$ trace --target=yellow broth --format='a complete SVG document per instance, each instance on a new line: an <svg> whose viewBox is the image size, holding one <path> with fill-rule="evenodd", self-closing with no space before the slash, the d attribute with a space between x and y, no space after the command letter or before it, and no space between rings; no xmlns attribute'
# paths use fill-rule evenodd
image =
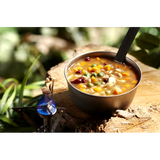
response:
<svg viewBox="0 0 160 160"><path fill-rule="evenodd" d="M129 65L116 62L111 59L107 59L103 57L84 57L86 58L80 59L69 68L67 73L67 77L69 81L70 81L72 85L81 91L86 93L101 96L108 96L122 94L132 89L137 85L138 81L137 75L133 67Z"/></svg>

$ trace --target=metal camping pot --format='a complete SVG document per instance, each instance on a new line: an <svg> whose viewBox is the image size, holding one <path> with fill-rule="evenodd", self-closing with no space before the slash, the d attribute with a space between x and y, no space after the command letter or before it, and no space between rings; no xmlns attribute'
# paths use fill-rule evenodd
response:
<svg viewBox="0 0 160 160"><path fill-rule="evenodd" d="M82 54L74 58L69 62L65 68L65 77L67 81L70 95L74 104L78 108L82 111L88 114L96 116L103 116L114 113L117 109L123 109L123 110L127 109L130 105L134 97L138 86L141 80L142 75L141 71L139 67L134 61L127 57L126 58L126 63L132 66L136 71L138 75L138 81L139 81L135 88L134 88L128 92L125 93L120 95L108 96L98 96L89 94L82 92L73 86L68 80L66 75L69 68L78 60L82 58L89 57L103 57L115 59L114 58L116 54L116 53L104 51L97 51L93 52L90 52Z"/></svg>
<svg viewBox="0 0 160 160"><path fill-rule="evenodd" d="M73 102L76 107L82 111L90 115L97 116L107 116L113 114L117 109L121 109L124 110L128 108L133 100L134 97L138 86L141 80L142 75L139 67L134 61L127 57L126 58L125 62L130 65L136 70L138 77L138 82L136 86L134 88L127 92L122 94L110 96L98 96L85 93L79 90L72 85L67 78L67 72L70 67L78 60L82 58L89 57L102 57L111 58L114 60L116 53L104 51L92 51L94 52L90 52L84 53L75 57L69 61L67 65L65 67L64 74L67 81L70 95Z"/></svg>

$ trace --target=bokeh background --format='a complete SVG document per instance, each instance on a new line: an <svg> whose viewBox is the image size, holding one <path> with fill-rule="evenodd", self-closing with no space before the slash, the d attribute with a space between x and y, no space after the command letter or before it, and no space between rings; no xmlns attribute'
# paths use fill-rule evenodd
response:
<svg viewBox="0 0 160 160"><path fill-rule="evenodd" d="M92 27L34 27L1 27L0 30L0 74L1 80L12 77L17 79L18 81L22 81L26 71L32 63L36 57L37 57L40 53L41 57L37 66L33 70L34 76L30 77L29 81L38 81L44 79L46 75L46 71L50 69L53 66L68 59L72 54L74 49L81 46L91 43L101 45L107 45L116 47L120 47L119 46L123 38L126 33L128 28L110 28L98 27L100 28Z"/></svg>
<svg viewBox="0 0 160 160"><path fill-rule="evenodd" d="M20 101L22 101L22 106L33 106L33 108L28 110L29 116L32 119L38 122L42 125L42 121L33 110L42 93L41 88L45 83L46 72L52 67L70 58L73 53L74 49L88 44L105 45L119 48L129 28L130 27L0 27L0 132L9 132L18 131L22 132L35 131L35 129L20 116L12 110L13 107L17 107ZM160 69L160 27L141 27L134 40L129 50L129 54L133 55L142 62L155 68ZM28 69L39 55L42 55L35 64L32 69L26 84L22 83ZM20 97L20 86L26 85L24 89L23 96Z"/></svg>
<svg viewBox="0 0 160 160"><path fill-rule="evenodd" d="M64 61L70 57L74 49L81 46L88 44L106 45L115 47L119 48L120 44L121 44L124 37L128 30L128 27L0 27L0 82L7 78L13 77L14 78L21 82L26 72L26 71L38 55L41 54L38 65L35 66L29 79L29 82L38 81L44 79L48 70L53 66L59 63ZM145 63L159 69L160 63L159 61L155 66L154 57L159 56L159 40L160 36L159 32L159 28L155 27L141 27L136 37L141 36L141 40L139 37L138 45L135 40L130 48L129 53L133 55ZM150 55L154 56L148 59L146 58ZM151 46L151 48L147 47Z"/></svg>

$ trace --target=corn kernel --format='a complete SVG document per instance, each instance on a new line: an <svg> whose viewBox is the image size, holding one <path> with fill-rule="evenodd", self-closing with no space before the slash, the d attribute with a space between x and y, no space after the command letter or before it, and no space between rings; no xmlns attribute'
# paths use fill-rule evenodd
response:
<svg viewBox="0 0 160 160"><path fill-rule="evenodd" d="M122 75L125 76L129 76L129 73L125 72L123 72Z"/></svg>
<svg viewBox="0 0 160 160"><path fill-rule="evenodd" d="M92 67L88 67L87 69L90 73L92 71Z"/></svg>
<svg viewBox="0 0 160 160"><path fill-rule="evenodd" d="M86 88L86 86L82 84L79 84L78 87L79 89L84 88Z"/></svg>
<svg viewBox="0 0 160 160"><path fill-rule="evenodd" d="M133 80L132 83L137 83L137 80Z"/></svg>
<svg viewBox="0 0 160 160"><path fill-rule="evenodd" d="M93 75L91 78L91 82L93 83L97 82L97 80Z"/></svg>
<svg viewBox="0 0 160 160"><path fill-rule="evenodd" d="M99 69L97 67L93 67L92 70L94 72Z"/></svg>
<svg viewBox="0 0 160 160"><path fill-rule="evenodd" d="M127 89L123 87L121 89L124 91Z"/></svg>
<svg viewBox="0 0 160 160"><path fill-rule="evenodd" d="M107 65L105 67L104 65L104 69L107 71L110 71L111 69L111 65Z"/></svg>
<svg viewBox="0 0 160 160"><path fill-rule="evenodd" d="M96 60L100 60L100 58L98 57L96 57Z"/></svg>
<svg viewBox="0 0 160 160"><path fill-rule="evenodd" d="M97 69L98 68L102 69L104 67L101 65L97 65Z"/></svg>
<svg viewBox="0 0 160 160"><path fill-rule="evenodd" d="M85 92L86 90L84 88L80 88L80 91Z"/></svg>
<svg viewBox="0 0 160 160"><path fill-rule="evenodd" d="M81 70L83 68L81 67L77 67L77 70Z"/></svg>
<svg viewBox="0 0 160 160"><path fill-rule="evenodd" d="M96 87L92 89L96 92L101 92L102 90L102 88L98 87Z"/></svg>
<svg viewBox="0 0 160 160"><path fill-rule="evenodd" d="M123 86L126 87L127 87L127 88L131 85L127 84Z"/></svg>
<svg viewBox="0 0 160 160"><path fill-rule="evenodd" d="M79 70L82 70L82 67L76 67L78 68L74 68L73 71L76 72Z"/></svg>
<svg viewBox="0 0 160 160"><path fill-rule="evenodd" d="M98 69L94 72L99 73L100 71L100 69Z"/></svg>
<svg viewBox="0 0 160 160"><path fill-rule="evenodd" d="M128 77L125 78L126 82L127 81L131 79Z"/></svg>
<svg viewBox="0 0 160 160"><path fill-rule="evenodd" d="M79 70L76 68L74 68L73 71L76 72Z"/></svg>
<svg viewBox="0 0 160 160"><path fill-rule="evenodd" d="M85 74L86 72L87 71L83 69L82 72L82 74Z"/></svg>
<svg viewBox="0 0 160 160"><path fill-rule="evenodd" d="M118 67L118 65L117 64L113 64L114 67Z"/></svg>
<svg viewBox="0 0 160 160"><path fill-rule="evenodd" d="M86 65L86 62L81 62L81 66L82 66Z"/></svg>

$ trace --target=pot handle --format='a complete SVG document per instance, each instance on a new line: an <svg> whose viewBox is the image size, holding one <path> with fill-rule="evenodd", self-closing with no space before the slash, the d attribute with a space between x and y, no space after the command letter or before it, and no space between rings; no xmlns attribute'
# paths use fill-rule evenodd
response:
<svg viewBox="0 0 160 160"><path fill-rule="evenodd" d="M127 54L132 43L140 27L140 24L130 24L130 27L128 32L121 45L117 54L115 58L115 61L122 63L125 61L126 55Z"/></svg>

